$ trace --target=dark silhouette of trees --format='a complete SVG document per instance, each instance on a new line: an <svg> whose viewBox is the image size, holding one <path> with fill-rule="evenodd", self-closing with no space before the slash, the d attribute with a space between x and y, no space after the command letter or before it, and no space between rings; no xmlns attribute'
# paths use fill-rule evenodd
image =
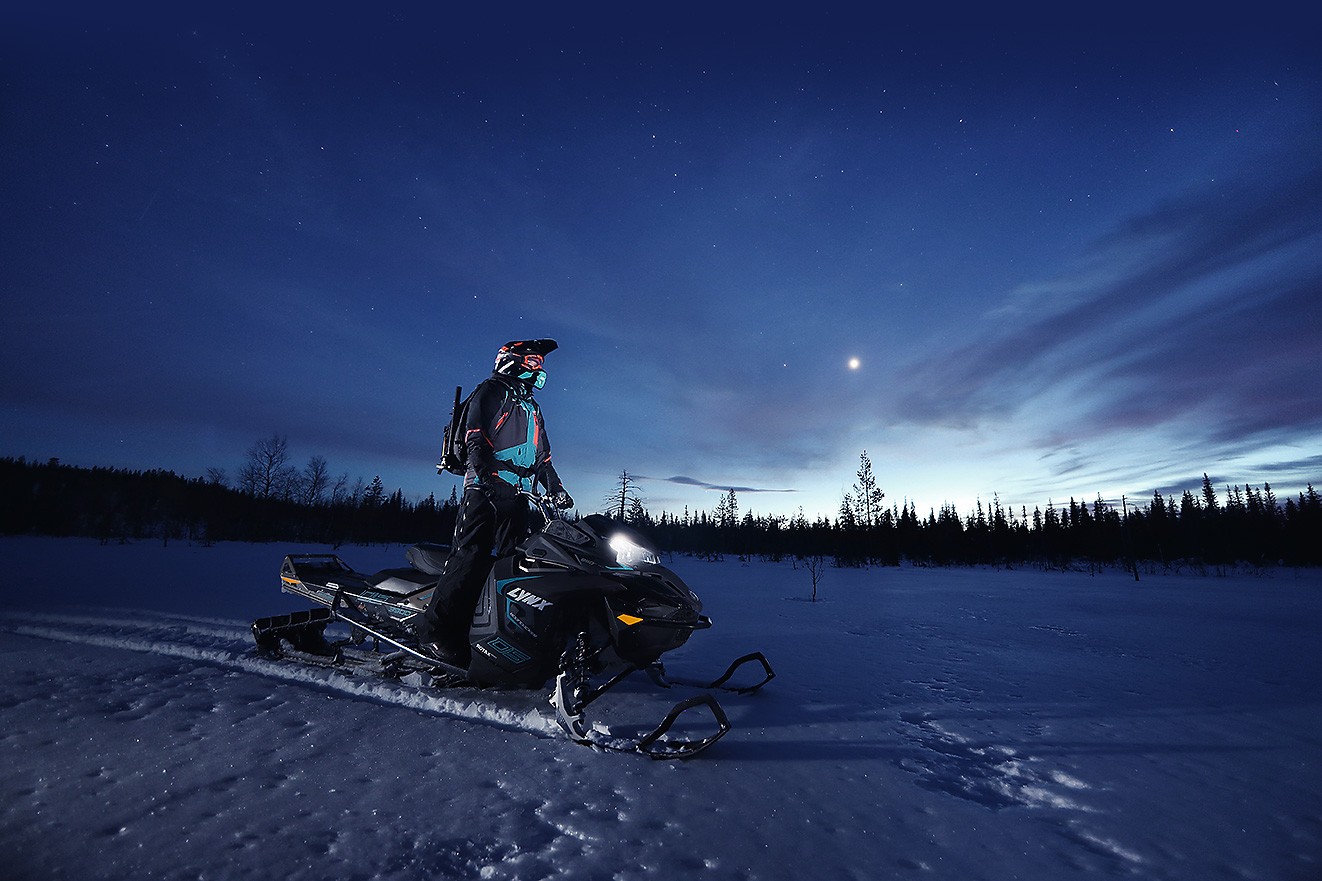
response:
<svg viewBox="0 0 1322 881"><path fill-rule="evenodd" d="M624 507L614 493L607 502L611 515L645 530L662 550L717 559L726 554L775 560L826 558L841 566L877 564L1124 567L1198 570L1229 565L1322 565L1322 497L1312 486L1281 503L1270 485L1216 487L1206 476L1199 490L1168 497L1156 491L1146 503L1068 500L1014 513L994 494L989 506L979 499L972 513L962 516L949 502L923 516L911 500L886 508L864 453L857 476L835 519L742 512L734 489L722 493L712 511L649 514L627 471L620 476ZM388 493L378 476L368 484L342 475L332 481L326 460L314 456L301 471L290 466L285 438L274 435L251 448L235 487L226 486L224 471L210 468L205 477L186 478L167 471L72 467L53 459L44 463L0 458L0 534L91 535L108 540L295 541L329 544L450 539L459 502L454 488L443 504L431 496L414 504L398 490Z"/></svg>
<svg viewBox="0 0 1322 881"><path fill-rule="evenodd" d="M0 457L0 491L7 503L0 507L0 533L98 537L105 541L157 539L208 542L224 540L314 542L332 544L427 540L449 542L458 506L454 499L438 506L433 497L415 505L405 500L400 490L386 496L377 478L367 492L315 492L304 485L298 493L276 490L274 484L241 480L241 488L227 487L215 469L204 478L187 478L168 471L73 467L51 460L42 464Z"/></svg>
<svg viewBox="0 0 1322 881"><path fill-rule="evenodd" d="M734 529L738 520L739 506L735 490L731 488L721 498L714 511L713 516L718 528L728 533Z"/></svg>
<svg viewBox="0 0 1322 881"><path fill-rule="evenodd" d="M262 498L283 497L292 494L296 481L296 472L288 463L289 459L287 438L274 433L271 437L259 440L247 452L245 461L239 473L238 487L242 492Z"/></svg>
<svg viewBox="0 0 1322 881"><path fill-rule="evenodd" d="M604 501L608 511L619 520L626 520L631 507L636 503L640 505L645 501L640 494L635 479L626 470L622 470L617 480L616 487Z"/></svg>
<svg viewBox="0 0 1322 881"><path fill-rule="evenodd" d="M728 493L722 496L709 517L705 511L677 518L663 513L651 533L664 550L715 558L727 552L770 559L828 557L838 566L881 564L1039 566L1051 568L1121 566L1138 574L1138 562L1173 571L1239 564L1255 565L1322 565L1322 497L1312 487L1280 506L1270 487L1230 486L1220 495L1206 477L1200 492L1185 491L1178 503L1156 491L1145 506L1122 499L1118 505L1097 497L1090 503L1074 499L1014 513L994 494L990 506L978 500L972 513L964 517L949 503L923 517L908 499L901 508L882 508L870 517L860 516L860 490L867 488L865 459L860 467L859 480L843 498L836 519L809 522L801 511L793 518L760 515L750 511L737 518L737 504Z"/></svg>
<svg viewBox="0 0 1322 881"><path fill-rule="evenodd" d="M856 474L856 481L852 487L852 492L846 494L842 503L842 513L848 508L852 520L855 524L864 528L870 528L878 524L883 515L882 505L885 494L878 486L874 475L872 463L866 451L860 454L860 464Z"/></svg>
<svg viewBox="0 0 1322 881"><path fill-rule="evenodd" d="M330 486L329 470L327 462L324 458L315 454L309 461L302 472L298 486L298 501L305 506L313 506L321 503Z"/></svg>

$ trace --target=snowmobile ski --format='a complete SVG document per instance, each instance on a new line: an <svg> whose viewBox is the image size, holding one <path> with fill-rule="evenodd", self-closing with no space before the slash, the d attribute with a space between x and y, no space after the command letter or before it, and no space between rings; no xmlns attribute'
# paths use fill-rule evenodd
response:
<svg viewBox="0 0 1322 881"><path fill-rule="evenodd" d="M551 701L558 723L568 736L576 742L608 751L640 753L654 759L679 759L692 757L709 747L732 729L727 716L714 697L708 693L693 696L674 705L656 727L634 743L623 746L616 740L599 735L596 729L587 725L584 711L588 705L640 668L632 667L626 668L601 685L590 688L585 673L588 663L586 634L580 634L566 654L561 672L557 675ZM684 713L705 706L711 713L717 725L716 733L696 739L672 739L665 737Z"/></svg>
<svg viewBox="0 0 1322 881"><path fill-rule="evenodd" d="M664 688L683 686L708 690L720 690L742 695L754 693L776 677L769 662L761 652L753 652L739 658L732 662L724 673L714 681L708 682L686 679L679 679L668 676L662 663L657 661L647 667L646 671L654 683ZM740 686L726 684L743 665L757 662L762 666L763 678L752 684Z"/></svg>

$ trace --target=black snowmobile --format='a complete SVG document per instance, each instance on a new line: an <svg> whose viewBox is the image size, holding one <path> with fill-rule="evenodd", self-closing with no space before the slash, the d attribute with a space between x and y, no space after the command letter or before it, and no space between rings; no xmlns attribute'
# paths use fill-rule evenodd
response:
<svg viewBox="0 0 1322 881"><path fill-rule="evenodd" d="M449 550L445 545L421 543L407 549L408 567L361 575L333 554L286 555L280 571L281 589L317 603L319 608L256 620L251 628L260 654L323 665L358 667L411 684L444 687L540 688L553 679L551 698L558 724L573 740L611 750L636 751L655 758L687 758L705 749L731 729L727 718L711 690L752 693L775 677L769 662L759 651L739 658L714 682L668 679L659 658L685 643L693 632L711 627L700 600L675 573L660 564L655 552L638 532L602 514L592 514L572 523L558 517L546 498L523 492L542 517L544 526L522 542L513 554L495 561L485 582L470 628L471 661L465 670L432 657L420 648L413 627L427 606ZM690 686L702 691L674 705L655 729L625 746L600 734L583 716L588 705L637 670L644 670L659 687ZM716 730L705 736L681 739L671 734L672 725L687 711L705 707L711 714ZM328 642L325 628L337 622L349 625L348 637ZM758 678L749 685L733 685L743 665L754 665Z"/></svg>

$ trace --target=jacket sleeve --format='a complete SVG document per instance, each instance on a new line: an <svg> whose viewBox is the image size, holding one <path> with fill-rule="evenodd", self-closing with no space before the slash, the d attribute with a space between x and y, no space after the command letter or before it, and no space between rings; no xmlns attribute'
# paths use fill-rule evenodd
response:
<svg viewBox="0 0 1322 881"><path fill-rule="evenodd" d="M551 462L548 459L540 468L538 472L538 478L549 493L553 494L564 488L563 484Z"/></svg>
<svg viewBox="0 0 1322 881"><path fill-rule="evenodd" d="M551 446L545 428L544 421L539 408L535 415L538 425L538 445L535 469L538 479L548 491L553 494L564 487L551 461Z"/></svg>

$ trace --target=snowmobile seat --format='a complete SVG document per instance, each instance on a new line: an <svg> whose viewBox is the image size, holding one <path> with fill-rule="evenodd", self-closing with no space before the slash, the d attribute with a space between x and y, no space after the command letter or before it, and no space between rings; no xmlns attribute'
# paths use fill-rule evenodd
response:
<svg viewBox="0 0 1322 881"><path fill-rule="evenodd" d="M450 551L450 546L445 544L426 542L422 542L409 547L406 553L409 563L420 572L439 577L443 572L444 566Z"/></svg>
<svg viewBox="0 0 1322 881"><path fill-rule="evenodd" d="M368 583L378 590L400 596L408 596L436 583L437 576L421 572L414 568L403 568L383 570L367 578Z"/></svg>

